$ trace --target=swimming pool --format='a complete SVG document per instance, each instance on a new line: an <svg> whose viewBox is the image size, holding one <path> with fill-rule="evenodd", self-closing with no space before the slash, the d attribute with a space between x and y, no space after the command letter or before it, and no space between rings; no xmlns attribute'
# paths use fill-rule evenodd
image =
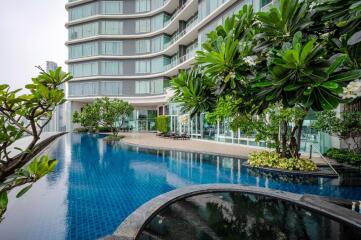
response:
<svg viewBox="0 0 361 240"><path fill-rule="evenodd" d="M123 220L133 211L142 204L156 196L174 189L194 184L215 183L236 183L282 190L297 193L307 193L351 199L361 199L361 187L337 186L335 179L323 178L290 178L286 176L275 177L268 175L260 175L256 172L242 166L243 160L239 159L173 151L142 150L135 147L106 143L101 135L69 134L60 138L49 151L50 156L58 159L59 163L54 172L35 184L33 188L20 199L14 199L14 191L12 192L9 206L3 222L0 226L0 233L1 239L95 239L112 233Z"/></svg>

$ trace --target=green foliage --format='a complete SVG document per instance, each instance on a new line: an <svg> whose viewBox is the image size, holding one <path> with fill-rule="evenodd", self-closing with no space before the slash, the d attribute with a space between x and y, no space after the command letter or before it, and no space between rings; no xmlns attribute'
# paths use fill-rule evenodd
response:
<svg viewBox="0 0 361 240"><path fill-rule="evenodd" d="M106 141L117 142L123 139L124 137L125 136L121 136L117 135L119 136L111 135L109 135L105 137L104 140Z"/></svg>
<svg viewBox="0 0 361 240"><path fill-rule="evenodd" d="M328 157L337 161L341 163L345 163L354 166L361 167L361 153L354 152L347 149L341 149L331 148L324 154Z"/></svg>
<svg viewBox="0 0 361 240"><path fill-rule="evenodd" d="M56 164L56 160L48 160L47 156L34 159L31 163L22 168L26 164L32 160L35 148L45 127L51 119L54 109L59 105L64 103L64 92L61 86L72 78L71 74L63 72L60 67L53 71L46 72L39 67L40 71L39 75L32 79L31 84L26 85L24 94L20 94L22 89L11 90L8 85L0 84L0 218L4 214L7 204L7 193L13 188L25 184L34 182L52 170ZM19 154L11 154L10 149L12 144L25 135L26 133L30 138L29 144L22 146L22 149L17 149ZM19 197L31 188L31 184L20 191L18 195Z"/></svg>
<svg viewBox="0 0 361 240"><path fill-rule="evenodd" d="M175 91L173 98L173 100L181 104L183 111L188 112L192 115L197 112L201 112L206 111L212 107L215 103L215 99L212 95L212 91L213 87L212 81L204 74L192 69L189 72L183 71L175 78L171 80L172 89Z"/></svg>
<svg viewBox="0 0 361 240"><path fill-rule="evenodd" d="M331 135L334 135L345 141L348 145L349 150L353 149L357 152L361 153L361 112L344 112L338 117L335 111L323 111L316 114L316 120L312 126L316 130L325 132Z"/></svg>
<svg viewBox="0 0 361 240"><path fill-rule="evenodd" d="M290 120L278 121L279 137L282 156L297 157L301 140L303 120L310 108L315 111L331 110L337 107L340 103L351 102L349 95L345 95L346 87L349 83L361 78L361 64L360 19L361 13L360 0L345 1L341 0L319 1L281 0L280 5L267 11L254 14L251 6L246 5L239 12L225 20L224 24L208 34L208 38L202 46L202 50L197 52L195 70L200 77L192 77L190 82L184 75L180 82L173 82L172 86L176 93L175 101L181 103L185 110L191 111L192 115L201 112L208 112L207 117L209 121L213 122L224 119L231 119L236 126L240 123L253 123L257 116L264 120L266 126L268 121L264 116L275 104L286 110L299 109L301 118L294 122L290 131ZM269 130L258 134L258 139L269 139L268 142L275 142L276 125ZM243 131L255 133L254 128L262 132L262 122L257 122ZM201 86L196 91L192 91L192 86ZM225 102L230 98L235 104Z"/></svg>
<svg viewBox="0 0 361 240"><path fill-rule="evenodd" d="M162 133L168 133L170 129L169 122L169 117L167 116L158 116L156 119L156 125L157 131L161 132Z"/></svg>
<svg viewBox="0 0 361 240"><path fill-rule="evenodd" d="M308 172L317 171L317 167L315 163L313 161L305 159L299 158L282 158L278 153L274 152L271 152L263 151L261 152L254 152L250 154L248 162L252 167L278 168L293 171L306 171Z"/></svg>
<svg viewBox="0 0 361 240"><path fill-rule="evenodd" d="M103 98L95 100L93 103L84 106L81 112L74 111L73 116L73 123L77 123L91 132L99 131L99 127L113 132L113 135L117 136L119 129L124 123L127 117L131 114L134 109L129 103L121 100L117 99L110 100L109 98Z"/></svg>
<svg viewBox="0 0 361 240"><path fill-rule="evenodd" d="M8 204L7 193L12 189L21 185L28 184L27 186L23 188L17 193L16 197L18 198L22 196L31 189L33 183L37 181L49 173L53 171L56 166L58 161L53 159L49 159L49 158L46 154L45 156L37 157L34 159L27 165L22 168L16 170L14 174L9 176L7 179L0 184L0 216L5 212Z"/></svg>

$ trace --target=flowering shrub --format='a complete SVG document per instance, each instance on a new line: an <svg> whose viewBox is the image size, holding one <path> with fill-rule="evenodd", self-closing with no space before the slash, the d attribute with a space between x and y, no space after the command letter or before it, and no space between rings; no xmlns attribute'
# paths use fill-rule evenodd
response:
<svg viewBox="0 0 361 240"><path fill-rule="evenodd" d="M359 79L354 81L353 81L349 83L346 87L343 88L343 93L339 95L344 99L354 99L360 97L361 97L361 80Z"/></svg>
<svg viewBox="0 0 361 240"><path fill-rule="evenodd" d="M250 166L255 167L277 168L281 169L301 171L305 171L309 172L318 170L316 165L313 161L305 159L299 158L301 159L293 158L282 158L278 153L274 152L271 152L263 151L261 152L254 152L250 154L248 162Z"/></svg>

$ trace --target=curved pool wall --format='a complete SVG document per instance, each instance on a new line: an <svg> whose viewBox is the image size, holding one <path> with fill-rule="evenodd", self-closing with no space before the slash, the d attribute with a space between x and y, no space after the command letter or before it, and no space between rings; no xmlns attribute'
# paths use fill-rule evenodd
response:
<svg viewBox="0 0 361 240"><path fill-rule="evenodd" d="M114 233L113 237L120 240L124 239L128 240L135 239L143 240L162 239L271 239L276 236L280 239L284 239L355 240L361 239L361 218L359 214L350 210L325 201L316 196L310 195L303 195L235 184L204 184L202 185L195 185L175 190L161 195L144 204L130 215L119 227Z"/></svg>
<svg viewBox="0 0 361 240"><path fill-rule="evenodd" d="M15 199L16 190L11 193L9 206L3 222L0 226L0 236L6 236L6 239L94 239L112 234L122 221L137 208L146 202L159 195L178 188L199 184L222 183L241 184L302 194L314 194L339 198L361 200L361 187L338 186L336 180L331 178L275 176L265 175L242 167L242 159L230 158L211 155L179 152L175 151L148 151L126 145L106 143L101 135L75 134L69 134L59 138L49 152L50 156L60 160L55 170L35 184L32 189L19 199Z"/></svg>

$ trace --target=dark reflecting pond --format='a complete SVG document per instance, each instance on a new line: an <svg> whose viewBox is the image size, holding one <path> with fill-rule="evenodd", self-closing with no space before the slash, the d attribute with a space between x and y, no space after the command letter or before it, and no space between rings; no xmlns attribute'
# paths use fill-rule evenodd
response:
<svg viewBox="0 0 361 240"><path fill-rule="evenodd" d="M223 193L209 193L190 197L177 201L160 212L148 223L139 236L139 240L151 240L155 239L172 240L184 239L191 240L206 240L217 239L234 240L238 239L247 240L254 240L258 239L267 240L283 240L287 239L296 240L361 240L361 229L357 228L329 218L320 214L303 208L293 203L273 198L258 195L235 192L225 192Z"/></svg>

